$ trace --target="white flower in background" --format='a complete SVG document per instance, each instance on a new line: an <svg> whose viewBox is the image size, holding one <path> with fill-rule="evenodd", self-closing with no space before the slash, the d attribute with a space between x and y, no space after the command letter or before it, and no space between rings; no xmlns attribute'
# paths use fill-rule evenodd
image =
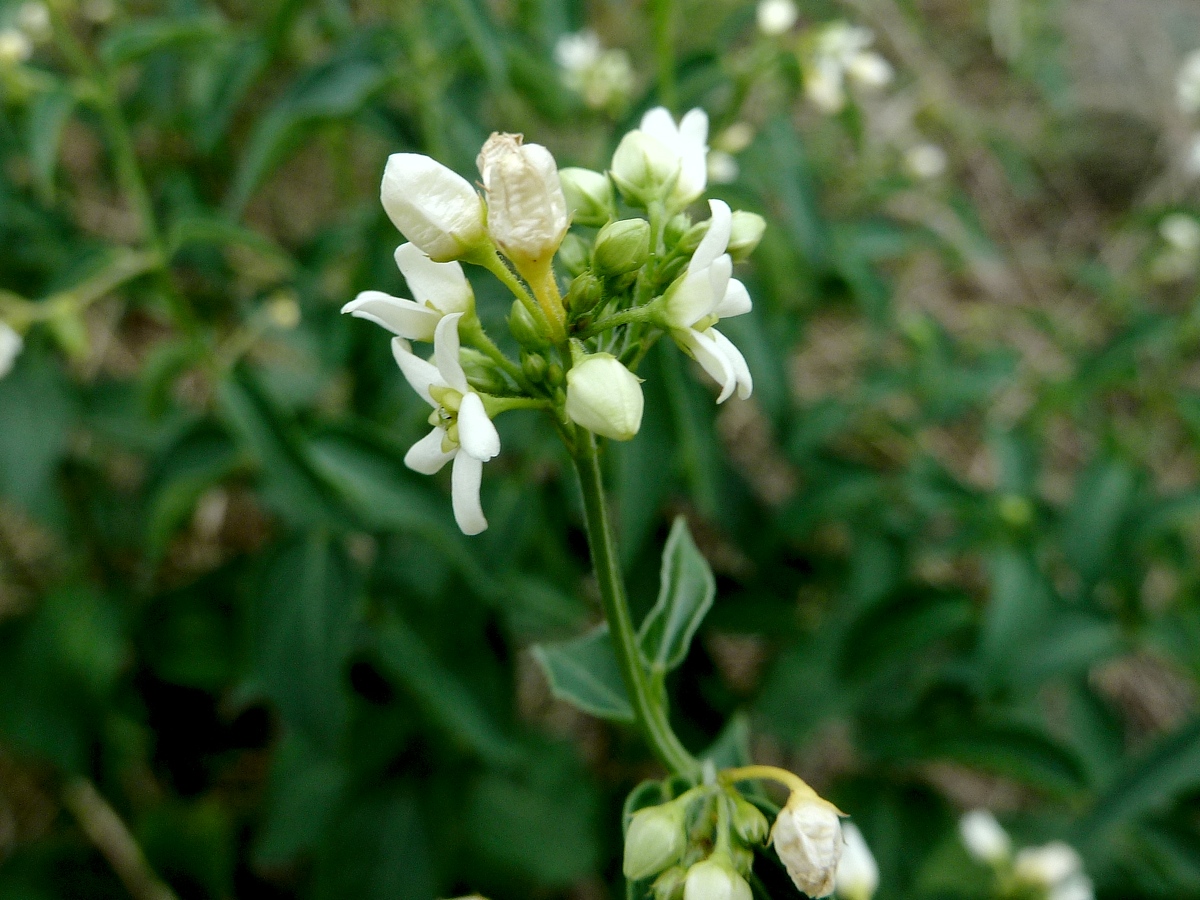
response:
<svg viewBox="0 0 1200 900"><path fill-rule="evenodd" d="M487 240L483 201L471 184L450 169L425 155L409 153L399 153L389 156L381 185L381 200L387 214L399 231L434 261L445 262L459 258Z"/></svg>
<svg viewBox="0 0 1200 900"><path fill-rule="evenodd" d="M752 900L752 892L748 883L733 867L728 858L715 854L708 859L693 865L688 869L684 886L684 900Z"/></svg>
<svg viewBox="0 0 1200 900"><path fill-rule="evenodd" d="M1200 250L1200 222L1191 216L1180 213L1175 213L1165 217L1160 223L1159 230L1162 237L1173 249L1187 253L1195 253Z"/></svg>
<svg viewBox="0 0 1200 900"><path fill-rule="evenodd" d="M687 836L684 828L683 809L674 802L639 810L633 814L626 832L623 860L623 872L626 878L635 881L659 873L679 860L687 846Z"/></svg>
<svg viewBox="0 0 1200 900"><path fill-rule="evenodd" d="M565 411L571 420L592 432L616 440L624 441L632 439L640 428L643 413L644 401L639 379L611 354L600 353L589 356L568 371Z"/></svg>
<svg viewBox="0 0 1200 900"><path fill-rule="evenodd" d="M33 51L33 44L27 35L17 28L7 27L0 30L0 67L12 67L26 62L31 58Z"/></svg>
<svg viewBox="0 0 1200 900"><path fill-rule="evenodd" d="M760 0L756 10L756 20L758 29L766 36L777 36L785 33L793 27L799 17L799 11L793 0Z"/></svg>
<svg viewBox="0 0 1200 900"><path fill-rule="evenodd" d="M963 815L959 821L959 832L963 843L969 854L978 861L994 865L1008 858L1011 852L1011 840L1009 836L990 811L985 809L975 809Z"/></svg>
<svg viewBox="0 0 1200 900"><path fill-rule="evenodd" d="M1065 843L1057 841L1038 847L1023 849L1017 853L1014 866L1014 875L1022 883L1044 889L1048 892L1048 900L1091 900L1093 895L1092 884L1082 870L1082 861L1077 851Z"/></svg>
<svg viewBox="0 0 1200 900"><path fill-rule="evenodd" d="M598 110L612 109L625 103L635 88L635 76L628 52L620 49L604 49L597 35L589 29L575 33L562 35L554 47L554 57L562 72L563 83L571 90L581 95L587 107Z"/></svg>
<svg viewBox="0 0 1200 900"><path fill-rule="evenodd" d="M7 324L0 322L0 378L7 376L11 371L24 346L24 342L21 336Z"/></svg>
<svg viewBox="0 0 1200 900"><path fill-rule="evenodd" d="M879 873L878 866L860 830L854 824L841 825L844 838L844 849L837 869L835 888L837 896L846 900L871 900L879 886Z"/></svg>
<svg viewBox="0 0 1200 900"><path fill-rule="evenodd" d="M707 156L708 116L702 109L696 108L686 113L677 125L665 107L655 107L643 116L639 128L626 134L614 154L611 170L614 179L623 192L644 205L674 179L674 183L665 199L668 209L679 210L700 197L707 184Z"/></svg>
<svg viewBox="0 0 1200 900"><path fill-rule="evenodd" d="M521 135L493 133L481 149L477 163L487 195L487 226L492 239L519 268L547 263L554 256L568 229L570 222L555 160L546 147L536 144L524 144Z"/></svg>
<svg viewBox="0 0 1200 900"><path fill-rule="evenodd" d="M473 303L473 292L458 262L438 263L433 261L413 243L404 243L395 252L395 260L415 299L401 299L379 291L363 291L340 311L376 323L398 336L409 340L432 341L438 324L445 315L469 312Z"/></svg>
<svg viewBox="0 0 1200 900"><path fill-rule="evenodd" d="M1180 110L1186 114L1194 114L1200 112L1200 49L1188 55L1181 66L1177 79L1177 102Z"/></svg>
<svg viewBox="0 0 1200 900"><path fill-rule="evenodd" d="M486 529L488 524L481 507L479 495L483 463L495 457L500 451L499 436L486 411L480 395L470 388L459 358L458 324L463 313L443 316L436 329L432 362L414 355L407 340L398 336L392 341L393 354L403 374L415 391L435 409L429 420L434 427L430 434L411 447L405 457L405 464L416 472L433 475L452 460L452 502L456 522L465 534L474 535Z"/></svg>
<svg viewBox="0 0 1200 900"><path fill-rule="evenodd" d="M870 49L875 37L870 29L851 25L843 20L828 24L818 32L813 42L811 57L804 69L806 95L820 111L832 114L842 110L846 102L845 85L847 78L867 90L877 90L889 84L895 76L891 65L878 53Z"/></svg>
<svg viewBox="0 0 1200 900"><path fill-rule="evenodd" d="M948 165L948 158L944 149L936 144L926 142L918 144L908 149L904 156L904 167L911 176L920 180L930 180L938 178L945 173Z"/></svg>
<svg viewBox="0 0 1200 900"><path fill-rule="evenodd" d="M717 402L722 403L736 390L743 399L751 394L753 386L752 378L742 353L713 326L722 318L737 316L750 311L753 304L744 285L732 276L732 260L727 251L732 228L732 214L727 204L719 200L710 200L711 218L709 228L694 254L685 273L672 284L663 296L660 319L678 345L693 357L723 388Z"/></svg>
<svg viewBox="0 0 1200 900"><path fill-rule="evenodd" d="M750 145L754 138L754 131L752 126L744 122L736 122L725 129L714 138L707 159L708 180L712 183L723 184L731 183L737 179L740 169L736 156Z"/></svg>
<svg viewBox="0 0 1200 900"><path fill-rule="evenodd" d="M839 812L836 807L810 790L806 792L797 790L792 793L787 803L777 818L771 834L771 839L780 858L797 888L809 896L815 898L825 897L833 893L844 846Z"/></svg>
<svg viewBox="0 0 1200 900"><path fill-rule="evenodd" d="M16 20L18 27L35 42L40 43L48 39L51 33L52 23L49 9L46 5L38 0L26 0L18 9Z"/></svg>
<svg viewBox="0 0 1200 900"><path fill-rule="evenodd" d="M713 150L708 154L707 165L707 175L710 182L716 184L730 184L737 180L740 173L740 167L735 157L731 154L722 150Z"/></svg>
<svg viewBox="0 0 1200 900"><path fill-rule="evenodd" d="M1200 132L1192 137L1188 145L1185 150L1183 161L1183 167L1186 174L1193 178L1200 178Z"/></svg>

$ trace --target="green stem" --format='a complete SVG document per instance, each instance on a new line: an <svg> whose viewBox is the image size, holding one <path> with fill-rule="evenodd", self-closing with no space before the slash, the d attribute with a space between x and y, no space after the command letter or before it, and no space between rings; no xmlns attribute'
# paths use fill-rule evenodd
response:
<svg viewBox="0 0 1200 900"><path fill-rule="evenodd" d="M650 8L656 60L659 98L663 106L673 111L677 104L675 77L674 38L674 0L651 0Z"/></svg>
<svg viewBox="0 0 1200 900"><path fill-rule="evenodd" d="M650 311L644 307L636 307L619 312L596 321L580 332L577 336L583 338L591 337L621 325L649 321Z"/></svg>
<svg viewBox="0 0 1200 900"><path fill-rule="evenodd" d="M486 269L502 282L523 305L538 324L549 334L550 330L546 317L541 307L514 273L499 256L494 247L485 248L462 257L466 261L478 265Z"/></svg>
<svg viewBox="0 0 1200 900"><path fill-rule="evenodd" d="M460 325L460 332L467 342L485 354L503 370L512 377L519 387L529 392L530 387L524 373L518 364L509 359L484 331L477 317L472 315L463 319Z"/></svg>
<svg viewBox="0 0 1200 900"><path fill-rule="evenodd" d="M700 768L698 761L689 753L672 730L662 693L654 688L642 660L625 591L616 545L607 509L595 436L580 429L574 459L582 491L590 550L600 590L604 612L610 631L618 664L640 729L659 761L673 773L696 778Z"/></svg>

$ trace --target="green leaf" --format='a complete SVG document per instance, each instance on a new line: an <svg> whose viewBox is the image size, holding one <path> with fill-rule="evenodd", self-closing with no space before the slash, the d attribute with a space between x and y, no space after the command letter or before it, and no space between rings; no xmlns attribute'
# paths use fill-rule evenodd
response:
<svg viewBox="0 0 1200 900"><path fill-rule="evenodd" d="M612 721L628 724L634 722L634 715L619 668L606 622L583 636L569 641L534 646L533 653L545 673L553 695L592 715Z"/></svg>
<svg viewBox="0 0 1200 900"><path fill-rule="evenodd" d="M266 867L277 866L287 863L299 853L315 848L349 783L349 773L335 761L314 752L301 741L291 739L284 742L274 760L265 812L265 820L253 851L255 864Z"/></svg>
<svg viewBox="0 0 1200 900"><path fill-rule="evenodd" d="M44 201L49 202L54 198L54 178L63 132L77 105L75 93L65 88L59 88L36 95L30 106L28 142L30 166L35 186Z"/></svg>
<svg viewBox="0 0 1200 900"><path fill-rule="evenodd" d="M672 670L684 662L693 637L713 604L715 593L715 579L707 561L696 547L683 517L678 517L673 524L662 558L659 598L643 622L639 635L641 650L651 667L661 672Z"/></svg>
<svg viewBox="0 0 1200 900"><path fill-rule="evenodd" d="M1119 558L1118 547L1123 525L1132 504L1136 487L1136 475L1125 463L1112 459L1097 462L1080 476L1073 502L1063 524L1063 548L1069 560L1086 582L1094 582Z"/></svg>
<svg viewBox="0 0 1200 900"><path fill-rule="evenodd" d="M220 37L225 33L225 25L221 19L211 14L179 18L166 17L147 19L134 19L113 29L100 47L100 54L108 65L115 66L130 62L163 49L202 44Z"/></svg>
<svg viewBox="0 0 1200 900"><path fill-rule="evenodd" d="M1077 840L1082 844L1096 841L1112 828L1129 823L1148 812L1165 807L1182 794L1200 787L1200 718L1196 718L1158 743L1155 747L1131 764L1096 800L1091 811L1077 827Z"/></svg>

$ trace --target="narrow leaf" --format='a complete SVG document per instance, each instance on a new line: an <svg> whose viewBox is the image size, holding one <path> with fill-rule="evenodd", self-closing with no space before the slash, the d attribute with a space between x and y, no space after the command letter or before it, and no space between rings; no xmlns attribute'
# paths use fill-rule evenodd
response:
<svg viewBox="0 0 1200 900"><path fill-rule="evenodd" d="M592 715L612 721L630 723L634 721L634 713L628 699L606 623L581 637L561 643L537 645L533 651L549 682L552 693L557 697Z"/></svg>
<svg viewBox="0 0 1200 900"><path fill-rule="evenodd" d="M684 518L680 517L675 520L663 554L659 598L643 623L639 640L644 656L656 670L665 671L678 667L684 660L693 637L712 605L715 595L715 580L710 567L692 539Z"/></svg>

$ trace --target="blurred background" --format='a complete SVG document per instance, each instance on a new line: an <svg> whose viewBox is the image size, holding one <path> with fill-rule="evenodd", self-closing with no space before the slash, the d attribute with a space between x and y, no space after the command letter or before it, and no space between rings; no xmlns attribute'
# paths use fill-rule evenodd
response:
<svg viewBox="0 0 1200 900"><path fill-rule="evenodd" d="M955 822L970 807L992 808L1021 845L1063 838L1080 849L1101 898L1200 898L1200 193L1200 6L1189 0L804 0L797 5L726 0L223 0L55 0L0 5L0 617L0 899L426 900L478 891L496 900L621 898L619 819L625 794L657 768L637 739L553 699L530 648L579 633L600 616L569 461L537 415L515 412L499 421L504 449L483 479L490 531L468 540L453 527L446 482L409 473L401 461L429 411L400 379L383 333L338 311L360 289L406 292L391 257L399 238L377 201L388 153L427 152L472 179L476 152L491 130L523 132L566 164L604 169L618 140L651 105L709 111L711 193L768 218L766 238L742 273L756 308L727 326L755 375L754 397L716 407L712 385L666 341L647 360L643 433L606 453L633 604L644 612L656 597L659 552L673 516L684 515L719 579L717 606L671 687L678 732L696 752L718 740L747 740L757 760L791 767L853 816L881 863L880 899L989 897L989 874L961 848ZM482 318L499 335L509 307L496 283L473 275Z"/></svg>

